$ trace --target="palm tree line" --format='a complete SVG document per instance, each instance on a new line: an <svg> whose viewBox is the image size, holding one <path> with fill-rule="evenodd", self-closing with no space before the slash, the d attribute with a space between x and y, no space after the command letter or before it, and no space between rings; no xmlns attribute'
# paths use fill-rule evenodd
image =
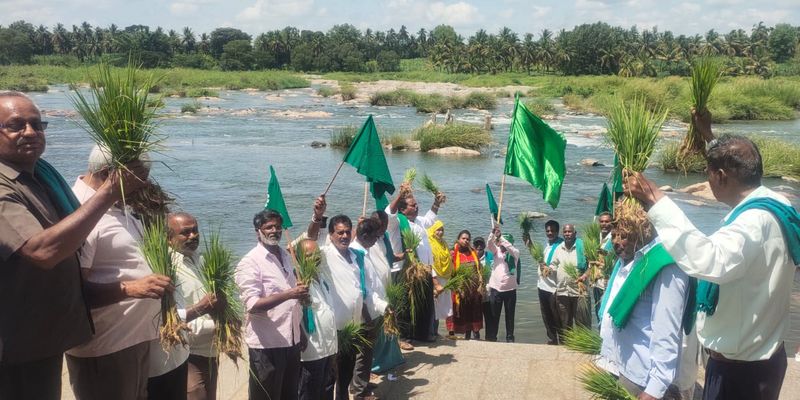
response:
<svg viewBox="0 0 800 400"><path fill-rule="evenodd" d="M326 32L302 30L292 27L262 33L254 37L236 28L218 28L209 33L197 33L187 26L180 31L137 25L120 28L113 24L107 27L93 26L86 22L68 28L60 23L51 28L18 21L0 29L0 64L49 64L92 63L101 60L125 63L128 54L135 53L146 67L184 67L231 70L286 69L300 71L349 71L360 72L395 71L399 69L401 59L426 58L436 70L452 73L491 74L510 72L531 74L600 75L618 75L628 77L648 77L689 74L691 60L696 57L715 56L724 59L728 75L757 75L768 77L775 74L777 66L787 62L797 63L799 28L783 23L770 28L759 22L749 30L737 29L724 34L711 30L702 35L676 35L669 31L615 27L601 22L576 26L571 30L552 31L548 29L521 35L506 27L493 34L483 29L466 38L447 25L440 25L429 31L423 28L414 33L403 26L398 30L379 31L368 29L362 32L350 24L337 25Z"/></svg>

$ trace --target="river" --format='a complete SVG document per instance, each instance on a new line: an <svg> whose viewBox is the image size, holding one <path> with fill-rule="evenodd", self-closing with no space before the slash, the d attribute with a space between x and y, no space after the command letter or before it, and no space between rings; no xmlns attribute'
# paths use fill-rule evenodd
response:
<svg viewBox="0 0 800 400"><path fill-rule="evenodd" d="M345 104L332 97L321 98L311 88L270 92L221 91L219 100L202 100L201 104L221 108L222 112L180 116L180 106L193 100L166 98L165 118L159 119L158 132L164 135L164 149L152 157L157 161L151 176L177 197L177 207L198 216L203 233L219 227L226 243L240 256L256 243L251 217L265 204L269 165L274 165L295 228L290 229L292 236L301 233L310 218L313 201L325 188L343 157L343 151L329 148L314 149L309 146L312 141L327 142L335 127L362 124L368 115L373 115L380 131L409 132L430 118L410 107L379 107ZM452 242L460 229L469 229L475 237L488 235L490 223L484 185L488 182L498 197L504 159L497 155L505 147L513 104L511 99L499 99L498 109L492 111L495 143L481 158L450 158L415 152L387 152L387 162L398 185L406 168L416 167L420 174L428 173L447 195L448 199L440 211L448 241ZM581 224L591 220L602 183L609 178L611 168L581 166L580 159L593 158L608 166L613 163L613 154L598 132L605 128L605 119L594 115L564 115L548 123L567 137L567 172L558 209L551 209L527 182L511 177L507 178L503 203L506 231L520 236L515 220L522 211L539 211L560 222ZM83 172L92 142L88 135L76 122L66 86L53 86L49 92L31 94L49 121L47 150L44 156L60 170L70 183ZM545 341L536 292L536 274L527 251L523 251L522 284L518 292L516 336L518 342L541 343ZM328 215L344 213L354 217L362 213L363 179L349 166L345 165L328 194ZM714 126L716 132L766 135L797 143L800 139L800 120L784 122L742 122ZM708 233L713 232L726 212L726 207L718 203L698 207L685 202L690 196L675 193L674 197L698 228ZM787 352L792 355L800 337L800 287L796 278L791 317L792 329L787 338ZM703 180L701 176L684 176L651 169L647 174L660 184L680 187ZM287 110L322 111L330 116L295 119L276 114ZM483 122L483 113L460 109L455 113L458 121ZM798 195L798 185L768 178L764 184L773 187L782 185L784 191ZM417 194L421 212L431 205L432 196L419 190ZM533 235L543 241L543 218L536 223ZM670 121L668 129L681 132L686 126ZM505 337L502 322L499 337Z"/></svg>

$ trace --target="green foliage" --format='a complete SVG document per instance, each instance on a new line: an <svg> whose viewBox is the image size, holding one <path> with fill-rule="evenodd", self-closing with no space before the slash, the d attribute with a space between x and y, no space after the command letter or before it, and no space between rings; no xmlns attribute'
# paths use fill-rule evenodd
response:
<svg viewBox="0 0 800 400"><path fill-rule="evenodd" d="M567 349L589 355L596 355L600 354L602 340L598 332L592 329L576 324L575 326L564 333L564 344Z"/></svg>
<svg viewBox="0 0 800 400"><path fill-rule="evenodd" d="M317 280L321 269L321 253L319 249L315 249L314 254L306 254L303 247L303 241L299 241L294 248L295 262L296 267L295 270L297 275L298 281L304 285L309 286L313 281Z"/></svg>
<svg viewBox="0 0 800 400"><path fill-rule="evenodd" d="M797 28L785 23L776 24L769 36L768 44L772 59L777 62L784 62L792 58L795 54L798 43L798 32Z"/></svg>
<svg viewBox="0 0 800 400"><path fill-rule="evenodd" d="M655 146L659 137L659 133L667 115L667 110L656 108L656 112L650 112L645 102L639 98L631 102L619 101L611 110L607 118L608 127L606 136L619 158L619 162L623 169L634 172L642 172L647 168L652 154L655 150Z"/></svg>
<svg viewBox="0 0 800 400"><path fill-rule="evenodd" d="M581 236L584 246L584 254L587 261L600 261L601 257L599 253L600 247L600 227L598 221L593 221L581 227Z"/></svg>
<svg viewBox="0 0 800 400"><path fill-rule="evenodd" d="M35 64L40 65L57 66L73 68L79 67L83 64L80 59L73 55L54 55L37 55L33 56L32 61Z"/></svg>
<svg viewBox="0 0 800 400"><path fill-rule="evenodd" d="M196 102L189 103L185 103L181 105L181 113L189 113L193 114L197 112L201 107L201 105L199 102L195 101Z"/></svg>
<svg viewBox="0 0 800 400"><path fill-rule="evenodd" d="M800 179L800 146L794 143L790 143L775 139L751 136L751 138L759 148L762 158L764 173L764 177L791 177L796 179Z"/></svg>
<svg viewBox="0 0 800 400"><path fill-rule="evenodd" d="M358 127L351 125L336 129L330 136L330 146L334 148L349 149L350 146L358 133Z"/></svg>
<svg viewBox="0 0 800 400"><path fill-rule="evenodd" d="M195 98L200 97L219 97L219 92L217 91L205 88L195 88L189 89L185 92L185 97Z"/></svg>
<svg viewBox="0 0 800 400"><path fill-rule="evenodd" d="M490 93L474 91L467 95L463 102L462 108L471 108L485 110L494 110L497 106L497 101L495 96Z"/></svg>
<svg viewBox="0 0 800 400"><path fill-rule="evenodd" d="M659 165L663 170L672 171L678 171L684 174L703 172L706 166L706 161L702 154L694 153L684 153L680 151L680 143L672 141L665 144L661 149L659 153Z"/></svg>
<svg viewBox="0 0 800 400"><path fill-rule="evenodd" d="M108 65L100 64L95 75L90 77L91 86L89 90L90 100L80 90L75 90L71 100L78 113L82 117L85 128L95 142L109 151L114 166L123 168L126 163L138 160L142 154L156 148L160 139L155 135L153 122L157 109L150 105L152 99L150 95L151 89L158 81L151 76L137 80L136 74L137 69L132 62L122 73L114 73Z"/></svg>
<svg viewBox="0 0 800 400"><path fill-rule="evenodd" d="M429 192L435 195L440 192L439 188L435 183L427 174L423 174L422 178L421 179L421 183L424 189Z"/></svg>
<svg viewBox="0 0 800 400"><path fill-rule="evenodd" d="M581 369L579 373L578 379L582 384L584 389L591 394L593 400L635 400L638 398L631 394L621 385L616 377L610 373L597 367L593 364L586 364Z"/></svg>
<svg viewBox="0 0 800 400"><path fill-rule="evenodd" d="M534 114L538 116L551 115L556 115L556 110L555 106L550 100L542 98L534 98L525 102L526 107Z"/></svg>
<svg viewBox="0 0 800 400"><path fill-rule="evenodd" d="M479 150L492 142L492 138L490 134L479 126L467 124L454 123L445 125L432 125L418 129L414 134L414 138L420 141L420 147L422 151L428 151L433 149L456 146L474 150Z"/></svg>
<svg viewBox="0 0 800 400"><path fill-rule="evenodd" d="M326 98L334 95L338 93L339 92L335 89L331 87L327 86L320 86L317 90L317 94L321 96Z"/></svg>
<svg viewBox="0 0 800 400"><path fill-rule="evenodd" d="M416 168L413 167L408 169L404 172L404 175L403 182L412 185L414 184L417 176L417 172ZM412 248L416 248L416 246L410 247L404 245L405 249Z"/></svg>
<svg viewBox="0 0 800 400"><path fill-rule="evenodd" d="M352 84L346 83L340 83L340 88L339 90L343 101L347 101L352 100L356 98L357 90Z"/></svg>
<svg viewBox="0 0 800 400"><path fill-rule="evenodd" d="M444 290L448 290L461 296L465 295L469 292L477 289L478 285L477 272L475 266L472 264L464 264L454 271L451 277L443 287Z"/></svg>
<svg viewBox="0 0 800 400"><path fill-rule="evenodd" d="M338 346L339 352L346 355L354 355L362 352L363 349L371 345L365 335L365 331L362 325L352 322L348 322L342 329L337 332Z"/></svg>
<svg viewBox="0 0 800 400"><path fill-rule="evenodd" d="M392 150L403 150L408 148L410 144L411 139L410 135L402 133L396 132L397 133L383 134L381 142L384 146L391 146Z"/></svg>
<svg viewBox="0 0 800 400"><path fill-rule="evenodd" d="M241 357L241 341L242 333L241 328L243 317L243 306L240 300L238 287L235 281L235 268L233 252L222 243L221 236L218 231L213 231L205 244L200 270L200 279L206 293L215 294L219 301L224 301L225 308L215 309L210 314L215 323L214 337L213 342L215 347L235 361Z"/></svg>

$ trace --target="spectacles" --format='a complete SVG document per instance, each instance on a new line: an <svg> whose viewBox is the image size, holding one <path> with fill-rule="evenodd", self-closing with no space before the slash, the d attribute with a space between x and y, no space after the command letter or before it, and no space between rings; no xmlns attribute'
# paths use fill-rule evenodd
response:
<svg viewBox="0 0 800 400"><path fill-rule="evenodd" d="M15 120L9 123L0 123L0 129L7 129L9 132L16 133L24 131L29 124L33 130L37 132L43 132L47 127L49 123L46 121L36 121Z"/></svg>

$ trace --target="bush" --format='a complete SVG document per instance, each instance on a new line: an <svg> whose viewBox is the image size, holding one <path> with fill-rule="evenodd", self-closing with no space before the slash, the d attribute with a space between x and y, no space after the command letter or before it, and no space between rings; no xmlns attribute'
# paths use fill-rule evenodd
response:
<svg viewBox="0 0 800 400"><path fill-rule="evenodd" d="M352 143L356 135L358 134L359 128L352 125L336 129L330 136L330 147L335 148L348 149Z"/></svg>
<svg viewBox="0 0 800 400"><path fill-rule="evenodd" d="M800 146L777 139L754 137L750 137L759 148L762 158L764 173L764 177L783 177L785 176L800 179Z"/></svg>
<svg viewBox="0 0 800 400"><path fill-rule="evenodd" d="M321 96L326 98L336 94L339 92L337 90L331 87L327 86L319 86L321 87L317 89L317 94Z"/></svg>
<svg viewBox="0 0 800 400"><path fill-rule="evenodd" d="M474 108L484 110L492 110L496 108L497 104L497 100L490 93L480 92L472 92L464 99L463 107L468 108Z"/></svg>
<svg viewBox="0 0 800 400"><path fill-rule="evenodd" d="M454 108L452 104L451 100L439 94L434 93L427 95L415 94L412 98L412 105L416 108L417 112L430 113L441 113L445 112L449 109Z"/></svg>
<svg viewBox="0 0 800 400"><path fill-rule="evenodd" d="M209 70L216 68L218 66L217 62L214 58L207 54L200 53L184 54L174 54L171 63L172 66L178 68L191 68Z"/></svg>
<svg viewBox="0 0 800 400"><path fill-rule="evenodd" d="M420 141L420 150L427 151L438 148L456 146L474 150L478 150L492 143L492 138L489 132L476 125L464 124L457 124L439 125L432 125L418 129L414 133L414 138Z"/></svg>
<svg viewBox="0 0 800 400"><path fill-rule="evenodd" d="M408 148L410 144L411 139L410 135L401 133L392 133L387 135L383 135L381 142L385 146L391 146L393 150L403 150Z"/></svg>
<svg viewBox="0 0 800 400"><path fill-rule="evenodd" d="M406 105L411 105L412 99L415 95L414 93L406 89L395 89L397 90L386 92L377 92L370 96L370 104L374 106L383 106Z"/></svg>
<svg viewBox="0 0 800 400"><path fill-rule="evenodd" d="M535 98L525 102L525 106L534 114L538 116L549 115L556 115L556 110L555 105L550 101L546 99L540 98Z"/></svg>
<svg viewBox="0 0 800 400"><path fill-rule="evenodd" d="M219 97L219 93L217 91L206 88L194 88L186 90L186 97L196 98L197 97Z"/></svg>
<svg viewBox="0 0 800 400"><path fill-rule="evenodd" d="M57 55L36 55L32 57L32 63L40 65L57 66L75 68L81 66L82 62L76 56L72 55Z"/></svg>
<svg viewBox="0 0 800 400"><path fill-rule="evenodd" d="M347 101L355 99L357 91L354 85L346 83L340 83L340 93L343 101Z"/></svg>
<svg viewBox="0 0 800 400"><path fill-rule="evenodd" d="M196 101L195 101L191 103L184 103L181 107L181 113L189 113L193 114L197 112L201 107L200 103Z"/></svg>
<svg viewBox="0 0 800 400"><path fill-rule="evenodd" d="M685 174L692 173L699 173L704 171L706 166L706 160L701 154L691 154L687 156L680 153L681 142L677 141L670 141L663 146L659 154L659 164L662 169L668 171L677 171Z"/></svg>

